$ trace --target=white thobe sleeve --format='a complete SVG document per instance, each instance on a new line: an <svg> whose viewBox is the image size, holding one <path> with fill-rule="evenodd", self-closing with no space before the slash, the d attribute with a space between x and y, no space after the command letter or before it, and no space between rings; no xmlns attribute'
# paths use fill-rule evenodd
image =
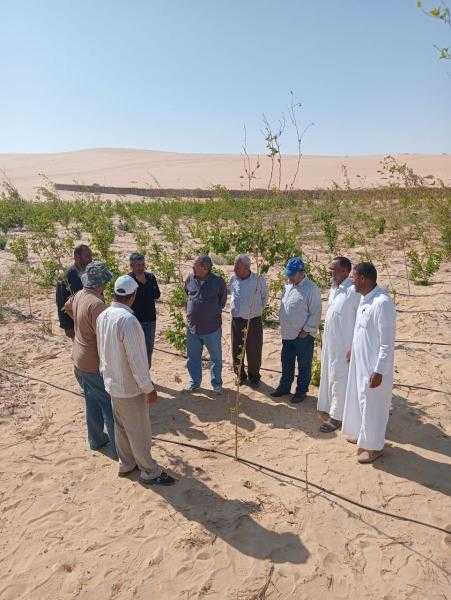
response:
<svg viewBox="0 0 451 600"><path fill-rule="evenodd" d="M353 289L350 289L347 294L347 299L345 304L346 310L344 316L345 348L346 352L351 350L354 332L355 323L357 311L362 296Z"/></svg>
<svg viewBox="0 0 451 600"><path fill-rule="evenodd" d="M126 320L123 335L123 342L129 365L134 379L138 387L144 395L151 393L154 389L150 375L144 334L140 324L136 318L130 318Z"/></svg>
<svg viewBox="0 0 451 600"><path fill-rule="evenodd" d="M393 362L395 330L395 315L394 308L391 302L381 302L378 306L375 312L376 329L379 340L379 349L375 372L384 375L389 371Z"/></svg>
<svg viewBox="0 0 451 600"><path fill-rule="evenodd" d="M311 291L310 297L308 301L308 317L302 329L308 333L315 337L320 323L321 317L321 293L318 287L314 286Z"/></svg>

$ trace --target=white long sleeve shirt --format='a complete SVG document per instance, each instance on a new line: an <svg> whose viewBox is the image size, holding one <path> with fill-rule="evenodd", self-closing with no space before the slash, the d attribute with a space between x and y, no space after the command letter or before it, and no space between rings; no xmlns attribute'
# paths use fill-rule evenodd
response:
<svg viewBox="0 0 451 600"><path fill-rule="evenodd" d="M245 279L241 279L235 275L232 276L230 282L231 304L231 313L232 317L238 317L244 319L251 319L262 315L263 310L267 303L268 296L266 278L259 276L258 278L255 273L251 273L249 277Z"/></svg>
<svg viewBox="0 0 451 600"><path fill-rule="evenodd" d="M292 340L297 338L302 329L314 337L317 332L321 317L321 295L318 286L306 276L297 284L286 284L281 303L279 314L281 337L286 340Z"/></svg>
<svg viewBox="0 0 451 600"><path fill-rule="evenodd" d="M104 380L105 388L112 397L127 398L149 393L154 390L149 371L147 354L144 335L141 325L134 315L132 309L121 303L114 302L98 317L96 326L97 334L97 343L100 362L99 368Z"/></svg>

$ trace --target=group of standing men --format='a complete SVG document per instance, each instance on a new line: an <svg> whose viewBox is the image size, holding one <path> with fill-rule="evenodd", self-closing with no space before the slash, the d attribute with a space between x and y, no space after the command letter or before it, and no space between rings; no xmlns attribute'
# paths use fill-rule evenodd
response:
<svg viewBox="0 0 451 600"><path fill-rule="evenodd" d="M75 375L85 395L88 439L91 448L98 449L109 445L111 453L119 457L119 476L125 476L138 468L140 481L147 484L171 485L176 481L156 464L150 454L151 432L149 405L156 401L156 394L149 371L155 339L156 319L155 301L161 296L155 276L146 270L144 257L136 252L130 256L131 273L118 278L114 285L114 299L109 308L103 300L103 290L113 276L103 262L93 261L90 249L82 244L74 249L74 264L67 272L66 279L58 284L56 296L61 327L72 340ZM346 257L336 257L330 267L332 282L324 328L321 360L322 371L318 402L318 410L323 420L320 430L325 433L341 428L348 440L357 444L357 458L360 463L369 463L382 455L391 400L393 370L395 311L391 299L377 284L377 271L370 262L355 265L351 280L351 263ZM260 386L263 339L262 315L268 301L267 284L265 278L251 271L251 259L243 254L236 258L233 275L228 286L223 278L213 273L211 257L205 255L195 258L192 272L185 281L187 300L187 367L189 378L186 390L193 393L202 384L202 353L205 345L210 356L212 389L217 395L222 393L222 312L230 292L232 358L234 370L241 383L256 389ZM290 400L294 405L304 401L310 385L315 338L321 321L321 297L319 287L307 276L303 261L296 257L289 260L284 271L288 281L281 299L279 315L282 341L281 357L282 371L279 384L270 396L279 397L290 394L298 362L298 372L295 391Z"/></svg>

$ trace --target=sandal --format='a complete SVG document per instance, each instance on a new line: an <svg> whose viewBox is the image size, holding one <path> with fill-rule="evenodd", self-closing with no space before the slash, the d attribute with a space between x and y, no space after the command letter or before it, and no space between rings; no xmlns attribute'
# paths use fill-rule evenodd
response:
<svg viewBox="0 0 451 600"><path fill-rule="evenodd" d="M339 421L331 418L327 421L325 421L319 428L320 432L326 433L330 433L337 430L341 428L342 423Z"/></svg>

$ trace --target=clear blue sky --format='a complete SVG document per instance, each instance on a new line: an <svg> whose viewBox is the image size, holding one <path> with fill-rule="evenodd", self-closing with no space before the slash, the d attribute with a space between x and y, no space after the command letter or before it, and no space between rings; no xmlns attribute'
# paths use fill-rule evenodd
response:
<svg viewBox="0 0 451 600"><path fill-rule="evenodd" d="M303 102L303 119L316 123L307 136L304 148L306 154L369 154L394 152L451 153L451 63L437 60L433 44L451 45L451 29L420 14L414 0L13 0L0 0L0 152L52 152L94 147L128 147L195 152L240 152L243 122L247 125L250 151L263 151L260 114L275 118L288 106L290 89ZM295 139L288 136L283 145L287 151L295 151Z"/></svg>

